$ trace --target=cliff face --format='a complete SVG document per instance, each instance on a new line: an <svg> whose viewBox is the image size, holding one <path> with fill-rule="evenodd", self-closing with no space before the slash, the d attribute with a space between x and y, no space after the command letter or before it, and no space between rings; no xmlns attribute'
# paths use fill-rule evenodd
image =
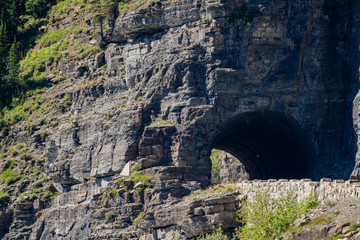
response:
<svg viewBox="0 0 360 240"><path fill-rule="evenodd" d="M354 155L356 148L351 116L352 103L357 84L354 49L356 29L352 24L352 8L348 2L338 3L291 1L249 2L247 6L241 1L229 2L210 1L206 2L168 2L164 1L130 13L117 19L112 33L107 36L110 42L104 51L107 71L103 85L71 92L70 97L72 101L71 111L79 119L54 131L48 144L49 154L49 173L56 182L69 186L80 182L83 177L105 177L120 172L127 162L136 160L141 170L159 165L191 169L199 182L207 185L209 172L209 153L213 146L228 150L244 160L245 165L254 177L311 177L317 179L321 177L348 178L354 166ZM255 157L245 150L250 149L261 160L256 160L255 167L249 162ZM246 147L238 148L228 142L238 142ZM292 168L302 165L306 166L298 171ZM99 113L108 114L106 119L99 117ZM192 173L187 173L186 178L193 179ZM241 137L236 137L239 131L243 132ZM281 122L280 127L273 122ZM290 165L290 158L295 158Z"/></svg>
<svg viewBox="0 0 360 240"><path fill-rule="evenodd" d="M358 90L359 70L360 7L358 1L292 0L235 0L184 1L158 1L117 17L114 26L107 28L101 41L103 49L99 54L80 63L63 62L60 68L67 78L82 77L89 71L89 79L97 79L97 83L84 85L75 81L68 84L64 90L70 99L71 118L49 132L46 139L47 173L60 193L51 208L35 220L34 225L26 230L31 239L96 239L144 236L144 239L156 239L167 235L161 231L188 232L188 238L200 233L188 228L194 223L187 220L175 228L173 223L186 217L167 213L148 216L156 207L184 196L209 184L211 168L210 153L213 148L222 149L237 157L244 165L251 178L308 178L319 179L325 177L348 179L352 170L354 176L359 176L358 163L355 158L359 119L358 100L355 96ZM146 174L151 176L152 188L149 192L127 191L115 181L123 170L131 169L135 164ZM232 196L220 198L209 204L224 205L221 211L208 212L211 217L198 216L209 226L220 223L226 228L235 227L225 219L235 219L234 211L227 211L226 206L235 206L236 199ZM132 220L144 209L148 226L136 227ZM13 228L4 239L20 238L17 229ZM107 186L117 190L116 197L102 193ZM23 134L17 137L31 141L31 137ZM117 218L108 217L107 212L116 213ZM127 183L130 189L139 187ZM355 105L352 118L353 101L355 97Z"/></svg>

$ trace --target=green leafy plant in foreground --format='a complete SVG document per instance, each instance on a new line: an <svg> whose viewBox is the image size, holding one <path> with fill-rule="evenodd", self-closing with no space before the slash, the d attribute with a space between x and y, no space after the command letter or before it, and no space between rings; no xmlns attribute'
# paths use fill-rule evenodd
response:
<svg viewBox="0 0 360 240"><path fill-rule="evenodd" d="M317 194L313 192L303 201L297 201L297 199L292 196L291 192L281 198L275 199L270 196L269 190L258 190L251 199L242 202L241 208L238 212L238 221L242 223L242 226L237 228L232 239L234 240L238 239L255 240L274 239L287 230L290 225L294 220L318 205L319 203ZM211 233L199 236L197 240L227 240L228 238L222 231L220 227ZM332 219L327 218L320 221L323 222L327 222ZM316 224L315 222L311 224Z"/></svg>
<svg viewBox="0 0 360 240"><path fill-rule="evenodd" d="M237 229L235 236L240 239L255 240L274 238L278 236L285 231L294 220L318 205L317 195L313 192L303 201L298 202L292 195L290 192L285 196L278 199L272 199L268 190L266 191L259 191L255 193L252 200L246 201L243 202L242 207L238 213L239 221L244 225Z"/></svg>
<svg viewBox="0 0 360 240"><path fill-rule="evenodd" d="M207 233L204 235L200 235L202 236L197 237L197 240L229 240L229 239L225 234L224 236L222 229L220 227L217 229L213 229L213 232L211 233Z"/></svg>

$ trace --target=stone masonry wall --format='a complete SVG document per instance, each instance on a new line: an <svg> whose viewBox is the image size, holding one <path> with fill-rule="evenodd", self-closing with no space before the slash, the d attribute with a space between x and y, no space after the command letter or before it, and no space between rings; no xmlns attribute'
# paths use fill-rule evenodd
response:
<svg viewBox="0 0 360 240"><path fill-rule="evenodd" d="M278 197L286 195L288 192L292 192L294 196L301 200L308 196L313 191L317 192L320 202L333 201L337 201L346 198L360 198L360 182L351 180L346 181L342 180L332 180L328 178L324 178L319 181L312 181L309 179L293 180L281 179L277 180L273 179L265 180L260 180L244 181L236 184L240 189L241 194L247 195L251 197L256 191L261 190L268 190L272 197Z"/></svg>

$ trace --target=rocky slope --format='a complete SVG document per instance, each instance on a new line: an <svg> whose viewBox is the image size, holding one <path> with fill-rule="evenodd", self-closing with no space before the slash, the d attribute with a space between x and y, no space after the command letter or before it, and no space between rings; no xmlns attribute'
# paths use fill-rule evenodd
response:
<svg viewBox="0 0 360 240"><path fill-rule="evenodd" d="M211 177L210 153L213 148L221 149L235 155L244 165L251 178L319 178L327 177L347 179L352 175L357 178L359 160L355 159L359 112L357 98L359 74L359 1L248 0L168 1L130 1L123 11L102 16L99 21L86 4L74 0L53 9L47 31L66 31L68 43L64 38L68 52L61 52L58 60L43 66L50 88L31 98L43 98L35 109L23 107L23 111L29 114L28 122L20 120L1 132L3 149L24 141L34 155L48 160L39 167L42 176L48 176L45 186L51 182L58 194L50 208L45 203L39 208L38 197L18 199L15 192L21 192L19 185L0 212L4 223L0 225L4 239L119 239L124 238L165 239L178 234L182 238L193 237L217 224L229 229L236 227L234 207L237 200L233 194L222 194L199 200L181 200L185 196L209 185ZM151 188L147 187L147 181L138 181L142 173L150 176ZM34 54L39 50L53 45L39 41ZM130 175L132 171L139 176L131 181L119 175ZM145 221L133 221L140 215ZM11 159L10 153L2 159ZM27 174L18 168L18 174ZM82 28L72 28L76 23Z"/></svg>

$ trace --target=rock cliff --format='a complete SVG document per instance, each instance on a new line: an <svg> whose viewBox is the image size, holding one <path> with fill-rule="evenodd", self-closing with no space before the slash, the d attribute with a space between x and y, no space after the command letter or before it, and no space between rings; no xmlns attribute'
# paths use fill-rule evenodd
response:
<svg viewBox="0 0 360 240"><path fill-rule="evenodd" d="M357 143L359 134L359 86L360 2L355 0L337 1L313 0L191 0L171 1L161 0L143 4L130 11L120 14L97 36L84 40L102 47L96 55L77 61L63 60L58 66L66 78L48 91L50 98L59 99L56 124L46 132L46 136L35 135L19 126L12 134L17 142L41 143L47 156L46 173L52 180L59 194L50 208L35 216L34 212L26 228L17 228L16 223L22 220L22 216L12 214L10 230L3 239L93 239L170 239L175 236L189 238L211 230L212 225L221 225L225 230L237 227L235 209L239 200L232 192L198 200L181 198L208 186L211 179L211 150L215 148L229 152L242 162L251 179L281 179L319 178L349 179L350 175L360 177L360 162ZM134 170L150 176L151 187L125 178ZM33 204L13 206L13 213L16 209L33 211ZM64 18L65 24L71 25L71 19ZM144 221L134 220L140 216Z"/></svg>

